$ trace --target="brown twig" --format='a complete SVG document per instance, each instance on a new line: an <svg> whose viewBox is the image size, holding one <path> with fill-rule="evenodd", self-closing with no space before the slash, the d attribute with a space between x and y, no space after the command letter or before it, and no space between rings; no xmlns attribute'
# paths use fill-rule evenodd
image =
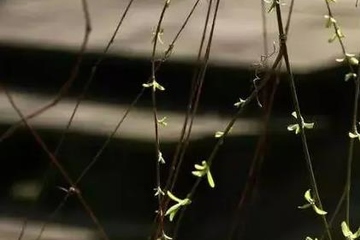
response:
<svg viewBox="0 0 360 240"><path fill-rule="evenodd" d="M83 40L74 65L70 73L69 77L66 81L61 87L56 96L51 102L42 107L28 115L23 118L29 120L41 114L57 104L69 90L76 78L77 78L80 66L83 60L84 54L86 50L88 43L89 38L92 28L91 30L90 14L88 9L88 5L86 0L82 0L82 8L84 13L85 25L85 31ZM14 124L8 129L0 136L0 142L11 136L17 129L23 125L23 121L20 120Z"/></svg>

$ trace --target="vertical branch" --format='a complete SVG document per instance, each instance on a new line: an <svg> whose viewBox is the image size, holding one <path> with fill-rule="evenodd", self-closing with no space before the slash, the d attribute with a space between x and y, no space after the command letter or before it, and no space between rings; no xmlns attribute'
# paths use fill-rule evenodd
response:
<svg viewBox="0 0 360 240"><path fill-rule="evenodd" d="M280 64L274 68L277 68L276 74L276 78L273 84L269 84L271 88L270 97L269 95L268 102L264 101L265 115L263 121L263 130L262 134L258 140L257 145L253 159L250 168L248 172L248 177L244 188L242 192L235 212L235 216L231 225L229 234L228 239L231 240L233 237L238 224L239 224L237 219L241 217L241 212L245 210L246 199L250 198L254 191L254 189L258 183L258 179L257 174L260 170L264 160L264 150L267 139L268 124L270 119L274 99L278 84L280 80L280 75L279 71L281 66L281 61ZM261 12L262 18L264 54L265 58L263 66L267 69L267 59L269 55L268 51L267 42L266 14L266 10L265 5L263 0L261 0ZM291 20L292 16L292 12L294 5L294 0L292 0L290 4L290 9L287 17L287 21L285 29L285 33L288 34Z"/></svg>
<svg viewBox="0 0 360 240"><path fill-rule="evenodd" d="M169 185L167 189L170 191L173 189L177 179L180 172L181 166L188 146L193 124L197 110L200 98L205 75L210 52L211 43L209 38L209 40L203 61L203 64L200 69L196 68L194 72L193 75L191 90L187 111L184 122L183 126L183 130L179 141L179 145L175 152L171 170L168 181ZM208 27L207 26L209 22L210 18L210 14L213 0L210 0L208 7L207 15L205 20L202 37L198 53L196 67L200 64L202 54L207 32ZM210 33L210 37L212 33Z"/></svg>
<svg viewBox="0 0 360 240"><path fill-rule="evenodd" d="M156 80L156 60L155 58L157 46L158 41L160 32L162 32L161 28L165 13L170 4L171 0L165 0L165 2L158 21L155 32L153 40L153 44L151 60L151 71L152 91L151 95L152 99L153 119L154 122L155 138L156 166L156 187L157 195L158 203L159 225L162 233L164 233L164 213L161 202L162 202L161 179L160 170L160 166L162 159L162 154L160 150L159 126L156 99L156 89L163 90L165 89L159 85ZM157 238L159 236L154 236Z"/></svg>
<svg viewBox="0 0 360 240"><path fill-rule="evenodd" d="M198 90L199 81L198 77L199 71L198 66L200 65L202 52L203 52L203 48L205 41L207 32L207 28L210 17L210 13L212 5L213 0L209 0L208 8L203 30L202 36L195 66L195 70L192 77L190 94L189 96L186 114L185 113L185 118L179 140L174 154L169 173L166 184L165 190L171 191L173 187L176 180L181 163L177 164L181 158L182 153L188 144L190 131L189 130L191 123L189 125L189 119L193 112L194 100L196 93Z"/></svg>
<svg viewBox="0 0 360 240"><path fill-rule="evenodd" d="M337 39L340 45L344 59L349 68L350 72L348 74L352 75L351 79L354 79L355 88L352 119L351 132L355 134L358 133L356 124L357 124L358 107L359 91L360 86L359 83L360 79L359 78L360 71L359 67L356 75L355 71L348 53L346 51L345 46L342 39L344 37L338 24L333 15L330 5L329 1L325 0L328 15L326 16L331 23L334 31L334 36L331 40ZM350 138L349 142L349 146L347 156L347 162L346 181L343 194L337 204L336 210L331 218L331 223L335 218L338 213L343 202L345 199L345 221L350 228L350 202L352 170L352 166L354 151L354 138ZM359 59L356 61L359 62Z"/></svg>
<svg viewBox="0 0 360 240"><path fill-rule="evenodd" d="M280 5L277 0L275 4L280 42L281 47L286 68L289 78L290 82L291 94L296 114L297 114L297 122L302 129L303 124L299 101L297 95L297 91L290 64L286 41L287 41L287 36L284 31L282 20ZM316 180L313 169L310 155L307 143L306 133L303 128L300 133L303 149L310 177L311 186L314 191L317 202L318 201L320 208L323 208L322 205L317 186ZM327 230L329 240L333 239L332 238L326 217L322 215L322 218L324 225Z"/></svg>
<svg viewBox="0 0 360 240"><path fill-rule="evenodd" d="M346 191L346 221L348 225L349 227L350 225L350 207L351 189L352 167L353 158L354 152L354 144L355 140L354 138L350 138L348 154L347 165L347 175L345 191ZM358 67L357 77L354 80L355 89L353 106L352 125L352 130L353 134L358 132L357 127L358 105L360 89L360 68Z"/></svg>
<svg viewBox="0 0 360 240"><path fill-rule="evenodd" d="M208 11L203 32L198 53L196 64L196 70L194 71L188 103L187 110L185 116L185 118L181 132L171 164L163 192L167 192L168 190L172 191L172 181L176 168L180 152L183 148L184 144L186 144L185 135L186 130L188 126L189 119L193 106L193 102L198 84L196 79L198 74L198 67L202 53L205 40L211 7L212 0L210 0ZM170 55L174 47L174 45L183 30L187 24L190 18L193 14L196 7L197 7L200 0L196 0L180 29L166 51L162 61L158 63L157 69L160 67L161 63L167 59ZM160 234L161 228L160 224L156 226L155 222L156 223L160 216L159 211L154 220L153 225L153 229L151 234L154 234L155 239ZM161 208L163 211L166 209L170 199L165 196L161 202Z"/></svg>
<svg viewBox="0 0 360 240"><path fill-rule="evenodd" d="M268 39L267 26L266 11L265 4L264 0L260 0L261 4L261 10L262 26L263 44L264 51L264 55L267 56L268 56L269 51L268 48Z"/></svg>

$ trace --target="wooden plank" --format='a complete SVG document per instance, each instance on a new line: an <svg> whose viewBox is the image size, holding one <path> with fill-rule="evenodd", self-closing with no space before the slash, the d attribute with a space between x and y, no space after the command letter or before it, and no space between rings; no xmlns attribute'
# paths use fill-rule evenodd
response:
<svg viewBox="0 0 360 240"><path fill-rule="evenodd" d="M78 49L84 33L84 20L81 8L81 1L67 0L13 0L0 2L0 42L8 44L34 45L49 48L65 49L74 51ZM211 61L216 64L225 65L241 65L246 66L258 61L263 52L260 1L248 0L241 1L233 0L228 0L221 3L216 27L211 56ZM327 40L332 34L332 29L326 29L324 16L326 9L324 1L301 0L296 2L288 40L291 60L294 68L298 71L307 71L327 65L336 64L335 58L341 56L341 50L337 43L328 44ZM115 41L111 51L117 54L149 58L151 50L152 31L157 22L164 1L135 0L133 7L131 8L118 37ZM128 1L108 0L104 1L88 0L93 29L89 44L89 51L96 52L102 51L111 35ZM208 1L201 1L199 6L175 47L173 57L177 60L191 61L195 58L200 38ZM347 52L356 52L358 48L358 38L360 31L360 23L357 19L357 11L354 0L344 0L332 5L337 19L346 37ZM175 35L191 8L194 1L186 0L182 1L172 1L163 23L164 32L163 39L165 44L159 47L159 54L164 51ZM268 15L269 48L272 48L272 43L278 39L274 12ZM289 5L283 6L285 18ZM291 1L284 1L287 5Z"/></svg>

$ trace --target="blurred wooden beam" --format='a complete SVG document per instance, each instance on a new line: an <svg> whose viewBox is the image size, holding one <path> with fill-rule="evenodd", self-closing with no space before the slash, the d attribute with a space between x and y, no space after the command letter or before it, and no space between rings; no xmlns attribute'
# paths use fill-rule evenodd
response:
<svg viewBox="0 0 360 240"><path fill-rule="evenodd" d="M32 45L38 47L76 51L80 46L84 31L84 20L80 1L66 0L13 0L0 2L0 42L14 45ZM211 62L220 65L247 66L260 60L263 50L261 11L260 1L248 0L239 1L235 0L228 0L221 3L217 21L211 54ZM322 1L303 0L296 1L288 40L289 51L291 62L295 71L308 71L326 66L338 64L334 59L341 56L341 50L337 43L328 44L327 40L333 34L332 29L325 28L326 4ZM149 58L152 46L151 42L153 29L157 22L164 1L160 0L152 1L136 0L133 5L111 49L112 53L136 57ZM101 52L110 38L118 20L126 7L127 1L107 0L108 1L88 0L93 28L91 35L88 49L92 52ZM208 1L201 1L198 7L175 47L173 56L175 60L191 61L195 59L200 39ZM348 52L358 52L358 37L360 33L360 22L356 20L358 15L354 0L344 0L332 5L335 16L343 31L346 36L346 48ZM170 43L184 21L194 2L193 0L172 1L163 23L164 32L163 39L166 44L158 46L159 53L163 53ZM276 22L274 14L270 12L267 16L268 36L268 45L271 50L274 42L278 41ZM283 8L285 17L290 7L286 4ZM289 0L284 3L289 4Z"/></svg>

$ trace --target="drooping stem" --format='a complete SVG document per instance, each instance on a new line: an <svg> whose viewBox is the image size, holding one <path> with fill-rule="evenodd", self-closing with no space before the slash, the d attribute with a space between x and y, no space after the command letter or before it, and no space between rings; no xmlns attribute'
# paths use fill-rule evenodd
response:
<svg viewBox="0 0 360 240"><path fill-rule="evenodd" d="M287 72L290 82L291 95L292 97L295 110L297 117L297 122L301 128L302 128L303 124L302 115L301 116L300 106L297 94L296 86L291 67L287 47L287 36L284 31L281 13L280 3L276 1L276 6L275 4L279 35L279 39ZM323 209L321 200L320 198L316 180L308 147L306 135L304 129L302 129L301 130L300 133L304 156L306 161L307 166L310 178L310 183L312 187L316 199L321 209ZM328 235L329 240L333 239L332 238L328 223L325 216L321 216Z"/></svg>

